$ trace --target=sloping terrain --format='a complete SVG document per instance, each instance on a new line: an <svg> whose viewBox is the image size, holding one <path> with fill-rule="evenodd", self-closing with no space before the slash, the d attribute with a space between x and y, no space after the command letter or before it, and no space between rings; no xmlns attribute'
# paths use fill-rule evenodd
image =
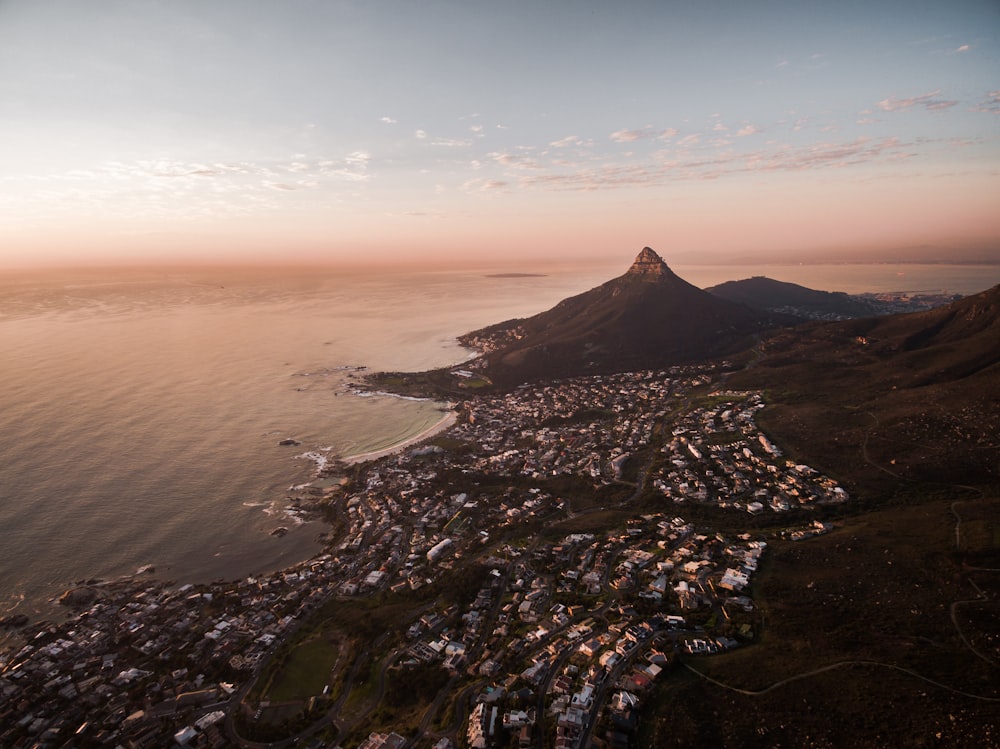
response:
<svg viewBox="0 0 1000 749"><path fill-rule="evenodd" d="M507 321L463 336L461 342L484 350L483 368L495 383L506 385L528 380L661 367L724 356L749 347L756 334L777 324L771 316L711 295L677 277L653 250L644 247L627 273L587 292L564 300L551 309L530 318Z"/></svg>
<svg viewBox="0 0 1000 749"><path fill-rule="evenodd" d="M732 377L733 385L765 389L769 404L760 421L782 443L792 446L805 459L858 486L866 486L868 496L904 495L917 484L1000 483L1000 286L985 292L928 312L805 326L775 334L762 344L756 364Z"/></svg>
<svg viewBox="0 0 1000 749"><path fill-rule="evenodd" d="M749 279L730 281L705 289L709 293L720 298L769 312L785 314L804 319L841 319L871 316L881 313L873 303L849 295L845 293L814 290L797 284L779 281L761 276L757 276Z"/></svg>

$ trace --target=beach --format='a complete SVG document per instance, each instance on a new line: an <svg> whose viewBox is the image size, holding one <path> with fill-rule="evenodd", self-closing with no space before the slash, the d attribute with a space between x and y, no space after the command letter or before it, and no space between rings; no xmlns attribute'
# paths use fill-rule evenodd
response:
<svg viewBox="0 0 1000 749"><path fill-rule="evenodd" d="M456 423L458 414L451 409L439 422L433 425L420 434L384 449L354 455L343 458L342 462L347 465L353 465L374 460L397 453L447 430ZM449 403L449 409L454 405Z"/></svg>

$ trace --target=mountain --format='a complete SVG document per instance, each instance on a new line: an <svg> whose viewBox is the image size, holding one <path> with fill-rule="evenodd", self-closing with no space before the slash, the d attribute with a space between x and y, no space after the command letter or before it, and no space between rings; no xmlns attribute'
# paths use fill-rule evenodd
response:
<svg viewBox="0 0 1000 749"><path fill-rule="evenodd" d="M878 315L883 311L870 302L839 292L818 291L796 284L774 280L763 276L756 276L749 279L729 281L704 290L717 297L771 313L786 314L803 319L842 319Z"/></svg>
<svg viewBox="0 0 1000 749"><path fill-rule="evenodd" d="M653 250L647 247L640 252L627 272L589 291L564 300L551 309L529 318L511 320L461 336L460 342L484 351L480 366L496 384L508 385L527 380L660 367L724 356L747 348L758 334L778 323L773 316L712 295L679 278Z"/></svg>
<svg viewBox="0 0 1000 749"><path fill-rule="evenodd" d="M971 483L1000 481L1000 348L1000 290L1000 286L926 312L826 323L813 323L774 333L760 345L760 359L751 367L732 376L732 386L767 389L769 405L762 414L763 423L777 441L795 446L800 458L867 488L869 497L904 493L920 482Z"/></svg>

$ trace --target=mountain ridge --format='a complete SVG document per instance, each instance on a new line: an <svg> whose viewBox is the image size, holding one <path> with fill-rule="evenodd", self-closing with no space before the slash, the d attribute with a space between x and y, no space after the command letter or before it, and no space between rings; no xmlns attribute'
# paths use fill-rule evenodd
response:
<svg viewBox="0 0 1000 749"><path fill-rule="evenodd" d="M458 339L465 345L482 350L478 365L496 384L509 385L519 381L671 365L724 356L746 348L758 334L781 323L775 317L734 302L712 296L677 276L654 250L645 246L625 273L581 294L566 298L548 310L528 318L510 320L465 334Z"/></svg>
<svg viewBox="0 0 1000 749"><path fill-rule="evenodd" d="M760 344L756 364L732 375L731 381L735 387L767 389L770 404L763 417L777 439L799 446L805 460L812 459L835 475L855 475L855 481L870 484L869 496L896 494L915 482L1000 482L1000 464L986 458L1000 450L1000 285L986 291L928 311L825 323L812 323L774 333Z"/></svg>

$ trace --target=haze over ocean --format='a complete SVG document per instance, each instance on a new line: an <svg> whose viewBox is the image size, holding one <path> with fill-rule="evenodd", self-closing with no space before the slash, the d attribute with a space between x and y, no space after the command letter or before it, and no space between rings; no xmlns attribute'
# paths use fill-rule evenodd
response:
<svg viewBox="0 0 1000 749"><path fill-rule="evenodd" d="M536 313L625 271L623 266L598 265L539 269L540 276L492 277L488 271L354 272L253 271L121 272L104 278L96 271L30 281L26 276L0 283L0 376L5 384L0 400L4 429L0 431L0 519L6 537L0 547L0 611L39 612L74 580L134 573L140 565L155 564L157 577L181 583L233 578L286 566L318 552L323 523L298 524L284 513L287 487L309 480L316 468L305 452L346 455L382 448L417 434L441 419L441 404L386 397L361 398L349 393L353 365L382 370L419 370L461 362L469 353L455 344L454 336L494 322ZM972 294L1000 281L1000 266L790 266L786 267L678 266L676 272L700 286L762 274L829 290L939 290ZM298 448L277 445L285 436L302 440ZM283 539L269 535L279 525L291 529Z"/></svg>

